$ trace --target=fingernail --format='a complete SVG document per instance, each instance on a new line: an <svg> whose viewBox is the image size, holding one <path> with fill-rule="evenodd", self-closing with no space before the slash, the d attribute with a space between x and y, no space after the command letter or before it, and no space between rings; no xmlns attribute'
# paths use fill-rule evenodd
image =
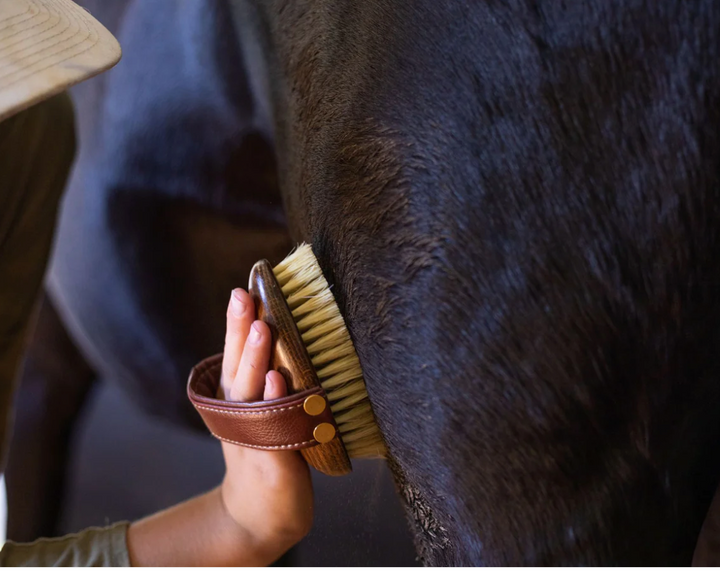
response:
<svg viewBox="0 0 720 571"><path fill-rule="evenodd" d="M259 327L257 323L253 323L251 333L249 337L249 341L254 344L258 343L261 337L261 332Z"/></svg>
<svg viewBox="0 0 720 571"><path fill-rule="evenodd" d="M231 309L233 314L237 317L241 317L245 313L246 307L245 302L244 304L240 295L240 289L236 289L232 291L231 302Z"/></svg>
<svg viewBox="0 0 720 571"><path fill-rule="evenodd" d="M264 390L265 398L268 398L268 395L272 395L276 393L276 389L275 382L272 376L268 373L265 378L266 385Z"/></svg>

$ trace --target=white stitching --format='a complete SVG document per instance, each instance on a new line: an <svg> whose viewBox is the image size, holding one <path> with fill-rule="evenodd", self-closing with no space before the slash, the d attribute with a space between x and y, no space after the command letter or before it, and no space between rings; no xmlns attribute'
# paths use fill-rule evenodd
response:
<svg viewBox="0 0 720 571"><path fill-rule="evenodd" d="M285 445L263 446L255 445L251 444L243 443L218 436L218 435L211 431L210 431L213 436L219 440L238 445L258 449L278 449L291 448L297 446L301 446L315 442L314 440L306 441L294 444Z"/></svg>
<svg viewBox="0 0 720 571"><path fill-rule="evenodd" d="M211 407L199 405L195 404L196 408L206 410L213 412L222 414L235 415L241 415L254 414L254 415L275 413L302 407L303 403L292 406L269 410L261 411L229 411Z"/></svg>

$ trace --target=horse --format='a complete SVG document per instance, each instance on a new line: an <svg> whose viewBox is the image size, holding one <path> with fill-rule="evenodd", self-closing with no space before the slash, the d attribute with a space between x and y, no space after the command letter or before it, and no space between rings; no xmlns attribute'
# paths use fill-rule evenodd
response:
<svg viewBox="0 0 720 571"><path fill-rule="evenodd" d="M245 280L250 266L259 257L278 261L299 241L311 243L351 333L421 560L428 565L688 565L719 478L720 334L720 201L720 5L710 0L617 0L403 1L271 0L116 2L84 1L85 5L116 34L124 48L124 60L111 72L75 89L81 149L64 205L48 288L54 309L93 369L123 385L146 410L182 424L199 422L184 396L185 374L194 363L221 347L227 293Z"/></svg>

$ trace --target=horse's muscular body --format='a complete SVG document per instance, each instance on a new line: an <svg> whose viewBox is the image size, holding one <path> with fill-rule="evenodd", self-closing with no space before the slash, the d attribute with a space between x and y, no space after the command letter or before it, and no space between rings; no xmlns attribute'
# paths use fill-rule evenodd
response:
<svg viewBox="0 0 720 571"><path fill-rule="evenodd" d="M277 187L271 177L273 166L263 146L274 139L282 197L293 240L312 242L356 342L371 397L425 562L444 564L687 564L719 474L720 338L720 4L710 0L453 1L237 0L231 3L239 43L218 39L194 52L190 30L160 23L190 4L130 2L114 16L121 43L126 35L125 62L106 76L107 92L78 91L79 100L94 101L98 116L83 127L105 141L83 151L65 213L76 225L64 224L52 280L54 297L89 354L123 372L119 377L156 399L151 409L182 417L183 372L222 335L222 301L257 256L279 257L289 243L279 229L270 248L245 249L258 222L277 221ZM116 311L71 260L94 264L102 257L124 307ZM224 4L203 2L194 25L207 32L231 17ZM127 328L116 334L128 312L146 318L144 329ZM140 38L150 27L168 40L140 46ZM154 79L161 60L170 83L166 94ZM102 200L85 203L86 225L78 224L81 203L100 189ZM147 86L132 104L126 97L140 85ZM157 293L176 292L163 306ZM161 240L172 227L174 241Z"/></svg>

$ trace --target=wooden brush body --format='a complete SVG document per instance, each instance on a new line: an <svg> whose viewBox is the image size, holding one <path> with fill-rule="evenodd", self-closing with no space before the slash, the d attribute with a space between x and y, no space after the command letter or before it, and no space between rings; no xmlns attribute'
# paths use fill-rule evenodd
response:
<svg viewBox="0 0 720 571"><path fill-rule="evenodd" d="M287 382L289 394L293 394L314 386L321 385L281 289L269 263L264 260L255 264L250 275L249 291L255 302L258 318L269 324L273 337L273 343L270 361L270 368L276 370L282 374ZM301 451L307 462L316 469L328 475L344 475L349 473L352 469L348 455L338 432L332 440Z"/></svg>
<svg viewBox="0 0 720 571"><path fill-rule="evenodd" d="M350 458L381 458L386 456L385 444L374 416L356 351L329 285L310 246L303 244L273 268L267 261L258 262L251 273L250 290L258 306L259 318L268 322L273 331L274 341L271 367L278 370L287 378L290 392L296 392L318 384L324 392L332 414L334 426L324 426L325 434L314 434L315 440L325 443L302 452L309 463L326 474L340 475L351 471Z"/></svg>

